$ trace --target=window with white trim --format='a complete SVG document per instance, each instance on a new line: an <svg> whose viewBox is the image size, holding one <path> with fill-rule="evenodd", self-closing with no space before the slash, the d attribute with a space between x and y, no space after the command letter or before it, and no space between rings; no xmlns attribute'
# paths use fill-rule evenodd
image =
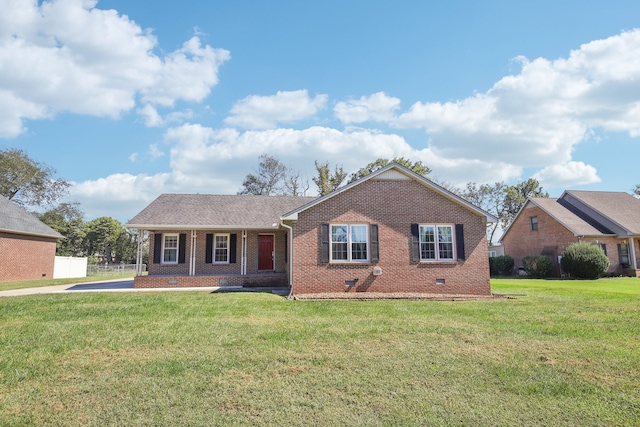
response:
<svg viewBox="0 0 640 427"><path fill-rule="evenodd" d="M229 234L215 234L213 240L213 263L229 263Z"/></svg>
<svg viewBox="0 0 640 427"><path fill-rule="evenodd" d="M163 234L163 244L162 253L163 255L162 262L166 264L174 264L178 263L179 234Z"/></svg>
<svg viewBox="0 0 640 427"><path fill-rule="evenodd" d="M454 261L454 230L453 225L437 225L419 225L420 261Z"/></svg>
<svg viewBox="0 0 640 427"><path fill-rule="evenodd" d="M368 226L364 224L330 224L330 260L338 262L367 262L369 259L369 237Z"/></svg>

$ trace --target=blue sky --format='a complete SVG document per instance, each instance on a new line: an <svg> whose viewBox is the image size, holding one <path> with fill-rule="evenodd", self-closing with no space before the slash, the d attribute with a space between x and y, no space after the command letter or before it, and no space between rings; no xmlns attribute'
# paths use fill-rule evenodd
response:
<svg viewBox="0 0 640 427"><path fill-rule="evenodd" d="M166 1L0 0L0 148L20 148L33 158L56 168L59 176L74 183L66 201L79 202L87 217L111 216L125 222L162 192L236 194L245 175L256 170L260 154L271 154L310 181L309 195L316 194L314 160L330 162L352 172L376 159L400 156L422 161L433 169L431 176L452 186L501 181L512 184L535 176L552 196L559 196L564 189L629 191L640 182L637 158L640 129L640 4L636 1L491 1L479 2L373 1Z"/></svg>

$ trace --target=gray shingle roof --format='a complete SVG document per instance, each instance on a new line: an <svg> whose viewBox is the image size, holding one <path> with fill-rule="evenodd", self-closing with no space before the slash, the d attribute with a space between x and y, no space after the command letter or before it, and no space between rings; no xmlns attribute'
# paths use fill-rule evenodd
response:
<svg viewBox="0 0 640 427"><path fill-rule="evenodd" d="M553 217L559 222L576 235L587 236L591 236L607 234L613 233L600 225L581 217L578 213L559 202L559 199L553 198L533 198L532 196L529 200Z"/></svg>
<svg viewBox="0 0 640 427"><path fill-rule="evenodd" d="M640 234L640 200L629 194L624 192L581 191L575 191L571 190L565 192L588 205L613 222L628 230L632 234Z"/></svg>
<svg viewBox="0 0 640 427"><path fill-rule="evenodd" d="M315 199L315 197L238 195L174 194L162 194L142 211L124 225L129 228L151 229L168 228L246 228L250 229L275 228L273 224L279 224L280 217L284 214Z"/></svg>
<svg viewBox="0 0 640 427"><path fill-rule="evenodd" d="M42 222L32 214L4 197L0 196L0 231L12 233L57 238L63 237L57 232Z"/></svg>

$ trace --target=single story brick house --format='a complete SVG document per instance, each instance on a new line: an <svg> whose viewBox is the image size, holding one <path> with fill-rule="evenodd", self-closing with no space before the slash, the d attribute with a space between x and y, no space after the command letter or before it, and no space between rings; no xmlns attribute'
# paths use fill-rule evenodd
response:
<svg viewBox="0 0 640 427"><path fill-rule="evenodd" d="M292 295L343 292L410 292L443 294L490 295L486 223L497 221L494 217L427 179L400 165L394 163L321 197L177 194L163 194L127 223L125 227L150 232L149 274L135 277L135 287L152 287L290 285Z"/></svg>
<svg viewBox="0 0 640 427"><path fill-rule="evenodd" d="M506 229L501 239L505 249L505 254L513 256L516 268L522 267L522 258L528 255L542 254L550 257L554 265L553 274L559 278L562 274L558 259L569 244L577 242L589 242L602 247L610 262L609 273L640 277L638 266L640 262L640 200L625 192L585 191L566 190L559 198L529 198L510 225Z"/></svg>
<svg viewBox="0 0 640 427"><path fill-rule="evenodd" d="M45 279L53 278L57 239L64 237L49 227L29 212L4 197L0 196L0 282Z"/></svg>

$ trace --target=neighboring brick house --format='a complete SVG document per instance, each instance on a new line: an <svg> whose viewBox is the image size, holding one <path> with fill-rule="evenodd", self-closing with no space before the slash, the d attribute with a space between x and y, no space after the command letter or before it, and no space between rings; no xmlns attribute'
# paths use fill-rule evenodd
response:
<svg viewBox="0 0 640 427"><path fill-rule="evenodd" d="M640 277L638 266L640 262L640 200L624 192L571 191L567 190L558 198L529 198L501 238L506 254L514 258L516 270L522 266L522 258L528 255L548 255L554 263L553 275L560 277L562 273L559 264L559 257L569 244L577 242L587 242L600 245L605 252L610 262L609 272Z"/></svg>
<svg viewBox="0 0 640 427"><path fill-rule="evenodd" d="M53 278L56 247L57 239L63 237L24 209L0 195L0 282L45 279Z"/></svg>
<svg viewBox="0 0 640 427"><path fill-rule="evenodd" d="M494 217L403 166L392 164L322 197L175 195L163 194L125 225L151 234L149 275L135 277L136 287L199 286L280 284L291 286L293 295L341 292L410 292L444 294L490 295L486 232L486 223L496 221Z"/></svg>

